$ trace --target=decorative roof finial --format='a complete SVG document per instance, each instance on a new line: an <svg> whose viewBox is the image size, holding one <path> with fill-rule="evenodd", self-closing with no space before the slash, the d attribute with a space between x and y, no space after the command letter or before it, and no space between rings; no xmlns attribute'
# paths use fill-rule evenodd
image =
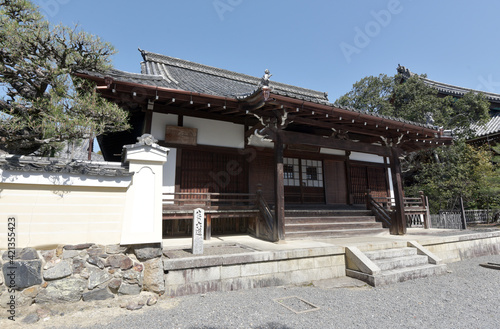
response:
<svg viewBox="0 0 500 329"><path fill-rule="evenodd" d="M267 70L266 68L265 73L261 79L261 81L260 85L263 86L269 86L270 77L272 76L272 75L268 69Z"/></svg>
<svg viewBox="0 0 500 329"><path fill-rule="evenodd" d="M425 113L426 124L429 125L434 125L435 121L433 118L432 112L429 112Z"/></svg>
<svg viewBox="0 0 500 329"><path fill-rule="evenodd" d="M143 145L152 146L152 145L157 143L158 141L150 134L144 134L136 139L138 140L137 144L139 145Z"/></svg>

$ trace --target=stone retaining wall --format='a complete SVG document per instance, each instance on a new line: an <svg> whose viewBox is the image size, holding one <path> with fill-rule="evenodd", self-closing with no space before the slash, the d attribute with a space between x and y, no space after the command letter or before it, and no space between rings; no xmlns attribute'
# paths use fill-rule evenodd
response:
<svg viewBox="0 0 500 329"><path fill-rule="evenodd" d="M158 244L127 247L116 245L105 246L93 244L81 244L60 246L54 249L38 251L32 248L16 249L15 258L8 251L0 252L1 259L0 286L0 307L7 308L12 295L7 290L14 282L16 287L15 298L16 306L26 306L35 303L53 303L100 300L110 299L120 295L138 295L143 290L153 292L157 294L163 294L165 289L161 256L162 251ZM11 266L17 267L15 274L12 273Z"/></svg>
<svg viewBox="0 0 500 329"><path fill-rule="evenodd" d="M481 233L447 237L434 238L428 241L420 241L420 243L430 251L447 263L455 262L476 257L491 255L500 254L500 232L481 232Z"/></svg>
<svg viewBox="0 0 500 329"><path fill-rule="evenodd" d="M204 293L212 291L227 291L293 284L307 284L313 281L331 279L345 276L345 251L343 247L326 247L311 249L299 249L283 251L265 252L253 252L231 255L198 257L179 259L171 259L165 258L163 262L165 273L165 293L170 296L174 296Z"/></svg>

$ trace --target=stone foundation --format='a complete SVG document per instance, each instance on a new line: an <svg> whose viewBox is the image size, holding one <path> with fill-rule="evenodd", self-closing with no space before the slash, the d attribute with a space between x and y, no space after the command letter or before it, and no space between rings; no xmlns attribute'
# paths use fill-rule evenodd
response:
<svg viewBox="0 0 500 329"><path fill-rule="evenodd" d="M265 252L253 252L231 255L197 257L178 259L171 259L165 258L163 261L165 273L165 293L171 296L176 296L203 293L214 291L227 291L293 284L308 284L314 281L345 277L345 253L343 247L325 247L312 249L298 249L285 251Z"/></svg>
<svg viewBox="0 0 500 329"><path fill-rule="evenodd" d="M500 254L500 232L483 232L475 234L471 234L456 236L434 238L428 241L421 241L420 243L429 250L447 263L455 262L467 259L489 255L493 255Z"/></svg>
<svg viewBox="0 0 500 329"><path fill-rule="evenodd" d="M100 300L111 299L121 295L139 295L143 290L162 295L165 290L161 257L162 251L159 244L135 246L131 247L116 245L105 246L93 244L81 244L60 246L55 249L38 251L32 248L16 249L15 258L8 251L0 252L1 260L0 285L0 307L7 308L12 294L8 292L8 288L14 283L16 288L15 295L16 306L26 306L36 303L42 304ZM16 267L15 276L11 271L10 266Z"/></svg>

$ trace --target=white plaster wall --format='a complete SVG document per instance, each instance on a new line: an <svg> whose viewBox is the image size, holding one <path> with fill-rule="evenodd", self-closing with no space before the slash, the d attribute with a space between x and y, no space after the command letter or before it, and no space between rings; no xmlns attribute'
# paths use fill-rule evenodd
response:
<svg viewBox="0 0 500 329"><path fill-rule="evenodd" d="M86 187L55 185L0 183L0 224L0 236L7 237L7 218L13 215L17 216L17 247L41 247L50 245L88 243L115 244L120 242L125 205L127 188L121 187Z"/></svg>
<svg viewBox="0 0 500 329"><path fill-rule="evenodd" d="M395 198L393 182L392 177L392 173L390 168L388 168L388 173L387 171L389 182L390 192L390 196L393 200Z"/></svg>
<svg viewBox="0 0 500 329"><path fill-rule="evenodd" d="M163 180L162 184L163 188L163 193L171 193L175 192L175 184L176 166L177 148L169 148L170 150L168 154L168 160L163 166ZM173 196L169 197L173 199Z"/></svg>
<svg viewBox="0 0 500 329"><path fill-rule="evenodd" d="M321 154L336 155L345 156L346 154L347 153L343 150L339 150L327 148L321 148L320 151Z"/></svg>
<svg viewBox="0 0 500 329"><path fill-rule="evenodd" d="M384 163L384 157L376 155L363 153L357 152L352 152L349 158L351 160L357 161L361 161L375 163Z"/></svg>
<svg viewBox="0 0 500 329"><path fill-rule="evenodd" d="M197 143L200 145L206 145L244 149L244 125L235 124L228 122L197 118L184 116L183 122L183 126L189 128L197 128ZM178 122L178 115L169 114L153 113L152 126L152 134L157 140L165 140L165 127L168 125L177 126Z"/></svg>
<svg viewBox="0 0 500 329"><path fill-rule="evenodd" d="M165 140L165 130L167 125L176 126L178 125L178 116L173 114L153 113L152 123L151 128L151 134L158 140Z"/></svg>
<svg viewBox="0 0 500 329"><path fill-rule="evenodd" d="M129 147L125 146L125 153L124 162L129 164L129 170L135 173L130 187L127 192L126 202L122 233L120 243L125 244L157 243L162 241L162 199L163 167L167 159L167 153L169 149L154 144L151 146L135 144Z"/></svg>
<svg viewBox="0 0 500 329"><path fill-rule="evenodd" d="M198 128L197 143L200 145L207 145L225 147L244 149L244 125L232 124L234 123L189 117L184 116L183 126L189 128Z"/></svg>

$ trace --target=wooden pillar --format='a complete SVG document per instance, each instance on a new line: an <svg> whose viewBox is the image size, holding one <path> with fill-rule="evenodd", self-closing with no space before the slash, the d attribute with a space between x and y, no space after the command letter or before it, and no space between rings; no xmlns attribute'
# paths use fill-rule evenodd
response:
<svg viewBox="0 0 500 329"><path fill-rule="evenodd" d="M177 193L181 192L180 185L182 177L182 150L181 148L177 148L176 157L176 162L175 181L175 192Z"/></svg>
<svg viewBox="0 0 500 329"><path fill-rule="evenodd" d="M401 235L406 234L406 222L404 210L404 198L402 182L401 171L401 166L399 158L400 152L395 148L391 148L391 171L395 201L395 213L393 219L393 223L391 223L390 233L394 235Z"/></svg>
<svg viewBox="0 0 500 329"><path fill-rule="evenodd" d="M153 115L153 111L147 110L145 114L145 120L144 133L147 134L151 134L152 132L152 125Z"/></svg>
<svg viewBox="0 0 500 329"><path fill-rule="evenodd" d="M275 240L281 240L285 239L285 230L284 226L285 222L284 197L284 179L283 156L283 145L281 133L277 131L274 143L275 169L275 218L276 222L275 229L273 233Z"/></svg>
<svg viewBox="0 0 500 329"><path fill-rule="evenodd" d="M210 240L211 238L211 214L206 214L205 234L204 240Z"/></svg>
<svg viewBox="0 0 500 329"><path fill-rule="evenodd" d="M467 228L466 218L465 213L463 201L463 199L461 196L459 200L460 201L460 205L461 219L461 229L466 230Z"/></svg>
<svg viewBox="0 0 500 329"><path fill-rule="evenodd" d="M346 183L346 202L348 205L352 205L353 203L352 189L351 172L350 156L351 152L350 151L346 151L345 153L346 157L345 163Z"/></svg>

